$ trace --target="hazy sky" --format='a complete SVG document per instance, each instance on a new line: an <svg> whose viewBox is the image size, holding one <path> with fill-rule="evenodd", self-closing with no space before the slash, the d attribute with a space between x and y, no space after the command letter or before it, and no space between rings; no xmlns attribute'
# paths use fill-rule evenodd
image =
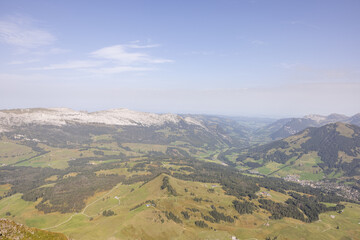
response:
<svg viewBox="0 0 360 240"><path fill-rule="evenodd" d="M126 1L98 1L0 0L0 108L55 107L69 107L74 109L91 111L123 107L141 111L262 116L298 116L311 113L326 114L335 112L350 115L360 112L360 0L285 0L281 1L259 0L147 1L130 0Z"/></svg>

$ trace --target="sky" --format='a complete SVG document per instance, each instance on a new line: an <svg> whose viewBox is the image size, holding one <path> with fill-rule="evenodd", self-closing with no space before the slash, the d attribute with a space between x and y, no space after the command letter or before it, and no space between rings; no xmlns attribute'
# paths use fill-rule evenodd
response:
<svg viewBox="0 0 360 240"><path fill-rule="evenodd" d="M282 117L337 113L352 115L360 112L360 0L208 0L156 1L138 0L96 1L0 0L0 109L43 107L66 107L78 110L94 111L118 108L128 108L133 110L162 113L192 113L246 116Z"/></svg>

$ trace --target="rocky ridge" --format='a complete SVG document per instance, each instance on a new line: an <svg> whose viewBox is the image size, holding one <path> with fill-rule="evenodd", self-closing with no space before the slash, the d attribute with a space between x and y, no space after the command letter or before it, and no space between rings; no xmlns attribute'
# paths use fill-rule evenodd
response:
<svg viewBox="0 0 360 240"><path fill-rule="evenodd" d="M77 111L66 108L34 108L32 109L26 109L4 110L0 110L0 132L4 132L14 127L32 124L41 125L47 125L62 126L70 123L87 124L99 124L125 126L160 126L167 123L178 124L182 122L191 125L195 125L206 128L202 123L196 119L189 117L184 118L175 114L159 114L133 111L125 108L94 112Z"/></svg>

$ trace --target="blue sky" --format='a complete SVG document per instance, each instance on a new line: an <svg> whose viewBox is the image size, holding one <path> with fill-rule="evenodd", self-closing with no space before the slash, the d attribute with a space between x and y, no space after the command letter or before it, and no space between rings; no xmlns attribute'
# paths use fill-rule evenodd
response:
<svg viewBox="0 0 360 240"><path fill-rule="evenodd" d="M354 0L335 1L329 0L270 1L266 0L233 1L229 0L179 1L34 1L2 0L0 6L0 108L53 107L69 107L74 109L92 111L122 107L143 111L159 112L192 113L281 117L286 116L299 116L311 113L326 114L335 112L350 115L360 112L360 1Z"/></svg>

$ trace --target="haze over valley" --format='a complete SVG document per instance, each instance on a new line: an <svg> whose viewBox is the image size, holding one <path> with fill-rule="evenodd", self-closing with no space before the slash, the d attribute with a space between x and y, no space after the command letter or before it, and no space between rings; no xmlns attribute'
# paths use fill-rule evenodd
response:
<svg viewBox="0 0 360 240"><path fill-rule="evenodd" d="M360 127L356 125L357 115L351 117L335 114L328 116L313 115L302 118L282 119L273 119L200 115L155 114L122 109L117 109L94 112L80 112L65 108L6 109L0 111L0 150L1 214L5 217L39 229L63 233L73 239L97 239L105 237L131 238L138 236L145 239L178 237L187 239L198 237L199 227L204 236L229 239L233 236L277 237L279 231L290 237L300 234L305 238L321 235L335 239L354 230L353 234L359 234L355 223L348 220L353 208L357 208L360 196ZM346 232L327 229L332 223L328 220L318 221L335 215ZM167 230L150 231L152 224L163 225ZM285 130L288 137L281 140L273 139ZM302 227L295 231L286 230L289 226L298 228L300 223ZM314 224L323 231L312 230ZM288 217L296 222L288 223ZM24 236L24 230L18 230ZM308 204L306 209L301 204ZM99 227L91 227L96 223Z"/></svg>
<svg viewBox="0 0 360 240"><path fill-rule="evenodd" d="M360 24L360 2L355 0L336 1L236 0L162 1L127 0L91 1L2 0L0 7L0 239L13 240L58 239L85 240L166 240L170 239L245 240L360 240Z"/></svg>

